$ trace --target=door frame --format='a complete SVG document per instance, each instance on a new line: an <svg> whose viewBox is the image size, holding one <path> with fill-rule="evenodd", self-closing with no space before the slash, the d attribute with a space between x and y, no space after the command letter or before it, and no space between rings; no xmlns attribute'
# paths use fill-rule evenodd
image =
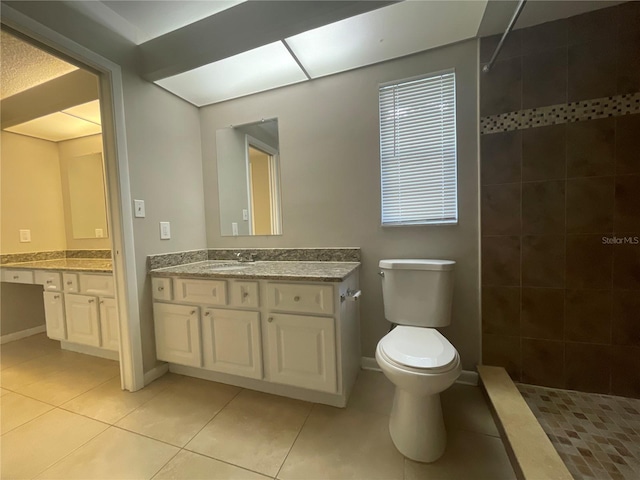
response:
<svg viewBox="0 0 640 480"><path fill-rule="evenodd" d="M112 238L113 273L115 280L120 339L119 357L122 389L134 391L144 388L144 375L139 308L133 227L132 203L127 152L122 72L119 65L101 56L6 5L2 5L2 24L42 45L85 66L99 76L100 100L108 205L108 223Z"/></svg>

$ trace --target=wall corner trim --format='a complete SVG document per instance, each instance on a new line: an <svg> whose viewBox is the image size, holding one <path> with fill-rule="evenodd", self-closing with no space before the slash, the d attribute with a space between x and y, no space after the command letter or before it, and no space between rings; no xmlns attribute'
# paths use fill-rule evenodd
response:
<svg viewBox="0 0 640 480"><path fill-rule="evenodd" d="M146 386L161 377L169 371L169 363L163 363L156 366L150 370L144 373L144 385Z"/></svg>

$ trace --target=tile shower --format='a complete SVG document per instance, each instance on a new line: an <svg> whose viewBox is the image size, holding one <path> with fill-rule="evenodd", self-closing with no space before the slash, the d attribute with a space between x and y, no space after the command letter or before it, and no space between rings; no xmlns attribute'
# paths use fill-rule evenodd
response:
<svg viewBox="0 0 640 480"><path fill-rule="evenodd" d="M628 3L512 32L491 72L481 76L481 179L483 364L505 367L514 381L540 386L640 399L640 53L640 1ZM481 40L481 63L488 62L499 37L486 37Z"/></svg>

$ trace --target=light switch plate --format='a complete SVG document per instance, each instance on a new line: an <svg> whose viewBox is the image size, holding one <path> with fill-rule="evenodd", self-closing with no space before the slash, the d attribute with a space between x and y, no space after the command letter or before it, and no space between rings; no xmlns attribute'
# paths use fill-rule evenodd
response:
<svg viewBox="0 0 640 480"><path fill-rule="evenodd" d="M102 228L96 228L95 230L95 234L96 238L103 238L104 236L104 232Z"/></svg>
<svg viewBox="0 0 640 480"><path fill-rule="evenodd" d="M243 209L242 212L243 220L247 221L248 219L248 209Z"/></svg>
<svg viewBox="0 0 640 480"><path fill-rule="evenodd" d="M232 234L233 236L237 236L238 234L238 223L234 222L232 222Z"/></svg>
<svg viewBox="0 0 640 480"><path fill-rule="evenodd" d="M134 216L138 218L144 218L145 216L145 204L144 200L134 200Z"/></svg>
<svg viewBox="0 0 640 480"><path fill-rule="evenodd" d="M19 230L19 234L20 242L22 243L26 243L31 242L31 233L30 229L21 229Z"/></svg>
<svg viewBox="0 0 640 480"><path fill-rule="evenodd" d="M170 226L170 222L160 222L160 238L164 240L172 238L171 237Z"/></svg>

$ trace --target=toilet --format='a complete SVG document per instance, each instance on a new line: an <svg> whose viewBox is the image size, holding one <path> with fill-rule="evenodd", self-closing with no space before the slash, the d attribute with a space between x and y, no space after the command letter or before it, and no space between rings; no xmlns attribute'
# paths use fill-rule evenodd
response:
<svg viewBox="0 0 640 480"><path fill-rule="evenodd" d="M376 353L376 360L384 374L395 386L394 400L390 415L389 430L396 448L407 458L421 462L433 462L444 454L446 443L446 435L440 401L440 393L450 387L461 374L461 362L456 348L435 328L450 325L455 262L447 260L409 259L388 259L379 262L382 285L385 318L396 326L378 342Z"/></svg>

